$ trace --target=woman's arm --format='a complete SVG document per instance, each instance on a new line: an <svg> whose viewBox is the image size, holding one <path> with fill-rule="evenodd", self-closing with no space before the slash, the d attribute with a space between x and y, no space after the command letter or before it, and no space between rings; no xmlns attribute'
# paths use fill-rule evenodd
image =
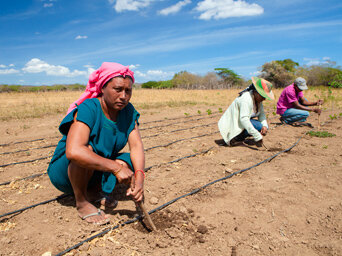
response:
<svg viewBox="0 0 342 256"><path fill-rule="evenodd" d="M84 123L76 120L76 114L74 120L74 121L70 128L67 136L66 145L66 157L71 161L84 168L94 170L99 170L113 173L121 167L121 165L110 159L105 158L98 155L90 148L88 144L89 140L90 132L90 128Z"/></svg>
<svg viewBox="0 0 342 256"><path fill-rule="evenodd" d="M140 170L144 171L145 165L145 160L144 149L142 141L139 130L138 126L136 123L135 127L128 137L128 142L130 150L131 160L135 171L135 175L132 179L131 187L128 191L127 195L131 195L136 202L143 200L143 195L144 173L136 170Z"/></svg>
<svg viewBox="0 0 342 256"><path fill-rule="evenodd" d="M247 102L241 102L239 107L240 109L240 114L239 119L240 117L240 122L244 129L246 129L248 133L249 134L253 136L255 141L258 141L262 139L262 137L261 133L256 130L252 124L250 120L251 107L253 107L254 106L250 106Z"/></svg>

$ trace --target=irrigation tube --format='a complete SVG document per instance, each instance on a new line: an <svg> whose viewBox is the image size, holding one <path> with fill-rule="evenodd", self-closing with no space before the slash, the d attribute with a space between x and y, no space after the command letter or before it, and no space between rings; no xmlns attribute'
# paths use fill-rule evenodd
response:
<svg viewBox="0 0 342 256"><path fill-rule="evenodd" d="M17 153L25 152L37 149L43 149L52 147L56 147L58 145L56 144L53 144L49 145L38 147L26 149L17 150L15 151L4 152L0 153L0 155L12 154ZM162 125L149 127L141 129L139 129L140 131L147 130L155 128L166 127L171 125L169 124L165 124L167 125ZM186 123L194 121L197 121L202 119L206 119L207 118L205 115L205 117L194 119L188 120L181 123ZM217 115L211 115L213 116L209 116L209 118L212 118L216 116ZM36 139L38 140L34 140L32 141L45 140L43 139ZM32 142L30 141L24 141L27 142ZM59 136L56 138L61 137ZM52 137L53 138L55 138L56 137ZM10 144L5 144L8 145ZM186 129L188 129L187 127ZM153 134L152 136L154 136ZM5 145L4 143L3 145Z"/></svg>
<svg viewBox="0 0 342 256"><path fill-rule="evenodd" d="M305 135L303 135L289 148L279 152L264 160L254 165L230 174L229 175L206 184L190 192L176 198L154 209L149 211L149 215L164 208L183 198L197 193L211 185L215 184L216 183L230 178L238 174L240 174L251 169L256 167L266 162L270 161L279 155L285 152L287 152L294 148ZM142 216L138 216L121 224L116 225L86 239L73 246L68 248L60 253L56 254L56 256L60 256L65 254L71 251L72 250L77 248L83 244L96 238L104 235L110 231L118 228L121 226L127 225L132 223L138 220L142 219Z"/></svg>
<svg viewBox="0 0 342 256"><path fill-rule="evenodd" d="M149 129L158 128L170 126L170 124L164 124L166 125L161 125L153 126L145 128L139 129L139 131L147 130ZM193 122L191 121L196 121L204 119L208 118L207 117L206 115L205 117L203 117L195 119L187 120L183 122L182 121L182 125L184 123ZM212 115L210 116L209 117L210 118L212 118L218 115Z"/></svg>
<svg viewBox="0 0 342 256"><path fill-rule="evenodd" d="M53 156L51 155L49 156L43 157L31 160L24 161L20 162L8 163L9 164L0 165L0 167L7 167L7 166L20 164L27 163L35 162L35 161L47 159L48 158Z"/></svg>
<svg viewBox="0 0 342 256"><path fill-rule="evenodd" d="M197 136L193 136L193 137L176 140L169 143L163 145L159 145L144 149L144 151L149 151L149 150L161 147L166 147L173 144L181 141L190 140L196 138L204 137L205 136L212 135L216 133L218 133L218 131L215 132L204 134ZM36 174L26 177L17 179L12 181L8 181L6 182L0 183L0 186L5 185L7 185L11 183L12 182L16 181L25 180L30 178L34 178L45 174L47 173L43 173L41 174ZM22 163L23 162L18 162L20 163L15 163L7 164L6 166ZM37 159L33 160L29 160L32 161L36 161Z"/></svg>
<svg viewBox="0 0 342 256"><path fill-rule="evenodd" d="M184 130L188 130L200 127L204 127L209 126L217 123L215 122L212 123L203 125L195 126L189 128L185 128L174 130L169 132L156 134L149 136L142 137L142 139L153 137L159 136L159 135L171 133ZM0 165L0 167L6 167L12 165L27 163L33 162L38 160L42 160L53 156L51 155L52 156L43 157L36 159L29 160L20 162L16 162Z"/></svg>
<svg viewBox="0 0 342 256"><path fill-rule="evenodd" d="M24 143L28 142L32 142L44 140L47 138L40 138L36 139L23 141L13 142L2 144L0 144L0 147L12 145ZM185 116L173 118L168 119L164 119L152 121L141 123L142 124L154 123L159 122L169 121L186 118L190 118L196 115L190 115L192 116L183 117ZM57 138L61 136L57 136L55 137L49 137L52 138ZM218 114L217 112L213 112L213 114ZM204 116L203 119L205 118ZM152 128L154 128L153 126ZM146 127L145 129L147 129Z"/></svg>
<svg viewBox="0 0 342 256"><path fill-rule="evenodd" d="M33 208L37 206L41 205L54 201L64 198L71 195L72 194L64 194L59 196L58 196L55 198L44 201L27 207L23 208L7 213L0 215L0 218L17 213L24 211L28 209Z"/></svg>
<svg viewBox="0 0 342 256"><path fill-rule="evenodd" d="M41 205L57 200L68 196L72 194L63 194L63 195L56 197L57 198L47 200L30 206L20 209L10 212L0 215L0 218L10 215L14 214L15 213L22 212L27 209L28 209ZM169 162L158 164L153 165L144 169L145 172L149 171L151 168L168 164L181 161L181 160L189 158L202 154L204 154L210 151L213 147L198 153L185 156ZM40 176L48 173L44 173L42 174L36 174L32 176ZM30 177L26 177L27 180Z"/></svg>

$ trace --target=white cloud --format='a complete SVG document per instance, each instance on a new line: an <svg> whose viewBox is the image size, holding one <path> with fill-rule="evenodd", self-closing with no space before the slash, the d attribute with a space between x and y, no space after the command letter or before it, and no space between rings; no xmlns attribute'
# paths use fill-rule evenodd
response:
<svg viewBox="0 0 342 256"><path fill-rule="evenodd" d="M26 63L24 68L22 69L24 72L31 73L38 73L45 72L47 75L56 76L74 77L77 76L88 76L91 69L89 67L87 71L80 71L75 69L74 71L70 71L69 68L63 66L57 65L51 65L37 58L33 58L28 62Z"/></svg>
<svg viewBox="0 0 342 256"><path fill-rule="evenodd" d="M305 65L310 66L316 65L320 65L329 64L331 60L331 58L329 57L323 57L322 59L316 58L304 58L302 59L306 62Z"/></svg>
<svg viewBox="0 0 342 256"><path fill-rule="evenodd" d="M219 19L223 19L231 17L251 16L263 14L264 10L260 5L254 3L250 4L242 0L235 1L233 0L203 0L197 4L195 10L201 13L199 19L207 20L214 19L218 20Z"/></svg>
<svg viewBox="0 0 342 256"><path fill-rule="evenodd" d="M83 36L79 35L75 37L75 40L83 39L87 39L89 37L87 36Z"/></svg>
<svg viewBox="0 0 342 256"><path fill-rule="evenodd" d="M146 77L146 74L143 73L139 71L134 71L135 76L142 77Z"/></svg>
<svg viewBox="0 0 342 256"><path fill-rule="evenodd" d="M256 71L254 72L250 72L249 75L252 76L258 76L262 74L262 72L260 71Z"/></svg>
<svg viewBox="0 0 342 256"><path fill-rule="evenodd" d="M12 74L19 73L19 70L17 70L12 68L10 69L0 69L0 73L1 75Z"/></svg>
<svg viewBox="0 0 342 256"><path fill-rule="evenodd" d="M171 6L166 8L159 11L158 13L162 15L167 15L179 12L183 6L184 6L191 3L191 0L183 0L185 1L180 1L177 3Z"/></svg>
<svg viewBox="0 0 342 256"><path fill-rule="evenodd" d="M0 64L0 68L6 68L6 65Z"/></svg>
<svg viewBox="0 0 342 256"><path fill-rule="evenodd" d="M174 74L174 72L167 72L160 70L149 70L145 73L142 72L138 70L136 71L134 71L136 77L144 78L143 79L144 81L148 81L151 80L156 81L168 79L171 79Z"/></svg>
<svg viewBox="0 0 342 256"><path fill-rule="evenodd" d="M53 5L53 3L44 3L43 7L46 8L54 6Z"/></svg>
<svg viewBox="0 0 342 256"><path fill-rule="evenodd" d="M137 11L142 8L146 7L153 1L151 0L112 0L108 0L110 4L113 4L115 2L114 8L117 12L128 11Z"/></svg>
<svg viewBox="0 0 342 256"><path fill-rule="evenodd" d="M15 65L14 64L10 64L9 67L14 67Z"/></svg>
<svg viewBox="0 0 342 256"><path fill-rule="evenodd" d="M139 64L135 64L137 65L132 64L128 66L130 67L129 68L132 70L133 70L139 67L141 65Z"/></svg>

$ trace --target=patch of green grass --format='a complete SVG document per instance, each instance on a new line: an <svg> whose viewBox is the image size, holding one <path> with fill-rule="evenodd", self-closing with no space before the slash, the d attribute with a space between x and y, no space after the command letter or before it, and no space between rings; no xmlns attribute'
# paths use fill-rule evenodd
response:
<svg viewBox="0 0 342 256"><path fill-rule="evenodd" d="M336 136L335 134L327 132L328 131L310 131L305 134L307 134L313 137L318 137L323 138L328 137L332 137Z"/></svg>
<svg viewBox="0 0 342 256"><path fill-rule="evenodd" d="M212 110L210 109L209 109L205 111L208 113L206 114L211 115L212 114Z"/></svg>

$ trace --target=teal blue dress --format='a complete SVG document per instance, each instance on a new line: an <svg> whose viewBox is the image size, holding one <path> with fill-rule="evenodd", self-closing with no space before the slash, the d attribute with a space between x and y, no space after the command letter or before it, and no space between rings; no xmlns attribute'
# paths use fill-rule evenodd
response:
<svg viewBox="0 0 342 256"><path fill-rule="evenodd" d="M77 120L87 125L90 129L89 144L95 153L105 158L112 159L119 159L124 161L133 169L129 153L119 153L126 145L130 134L138 121L140 115L130 103L123 109L119 113L116 122L108 119L103 113L100 102L97 98L86 100L66 116L62 121L58 129L62 133L63 137L59 142L52 158L47 171L52 184L61 191L67 193L74 193L68 175L68 166L70 162L66 157L65 151L67 135L74 118L75 113L77 112ZM105 193L111 193L115 187L116 179L115 175L109 172L95 171L93 176L90 181L89 185L101 182L102 190Z"/></svg>

